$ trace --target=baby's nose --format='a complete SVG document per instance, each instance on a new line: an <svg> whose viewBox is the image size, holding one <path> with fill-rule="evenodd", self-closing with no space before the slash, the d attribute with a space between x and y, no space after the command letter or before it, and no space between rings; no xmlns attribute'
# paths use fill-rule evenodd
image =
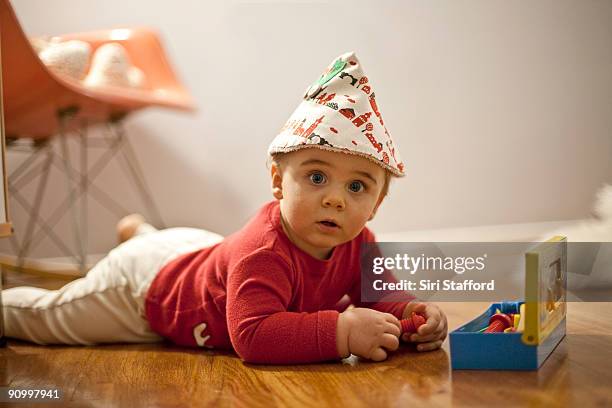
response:
<svg viewBox="0 0 612 408"><path fill-rule="evenodd" d="M323 202L324 207L333 207L340 210L345 208L345 204L344 200L340 195L334 194L330 194L326 196L325 195Z"/></svg>

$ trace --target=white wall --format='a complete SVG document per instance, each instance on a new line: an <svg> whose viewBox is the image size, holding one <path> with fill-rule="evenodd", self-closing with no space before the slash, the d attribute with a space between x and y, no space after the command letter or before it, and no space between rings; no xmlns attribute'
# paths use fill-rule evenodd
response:
<svg viewBox="0 0 612 408"><path fill-rule="evenodd" d="M603 181L612 182L612 3L604 1L380 1L376 2L276 1L144 1L19 0L12 3L27 33L32 36L145 24L159 28L176 69L201 108L194 116L154 109L133 115L126 124L167 225L200 226L226 234L238 229L262 203L271 198L265 159L267 145L301 99L302 92L334 57L348 50L355 50L375 87L385 120L407 165L408 176L392 184L391 195L371 226L377 231L384 231L582 218L588 215L594 192ZM91 251L107 250L113 245L115 217L94 206L90 215L92 227ZM98 183L138 212L144 209L130 193L128 184L116 183L117 171L112 167ZM16 224L24 214L15 204L11 211ZM43 243L37 253L53 252L55 248ZM63 184L57 184L54 194L64 194ZM57 230L70 232L68 222Z"/></svg>

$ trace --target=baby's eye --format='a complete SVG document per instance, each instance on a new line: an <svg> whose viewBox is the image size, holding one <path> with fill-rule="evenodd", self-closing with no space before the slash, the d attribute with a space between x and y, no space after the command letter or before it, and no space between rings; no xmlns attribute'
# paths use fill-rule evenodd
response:
<svg viewBox="0 0 612 408"><path fill-rule="evenodd" d="M356 193L359 192L366 188L365 187L361 181L352 181L349 185L350 192L351 191Z"/></svg>
<svg viewBox="0 0 612 408"><path fill-rule="evenodd" d="M309 179L310 177L310 181L314 184L320 184L324 183L326 178L325 177L322 173L316 172L311 174L310 173Z"/></svg>

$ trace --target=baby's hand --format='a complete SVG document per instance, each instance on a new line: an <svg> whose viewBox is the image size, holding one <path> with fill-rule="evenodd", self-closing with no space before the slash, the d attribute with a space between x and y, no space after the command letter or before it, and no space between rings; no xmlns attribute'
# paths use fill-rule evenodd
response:
<svg viewBox="0 0 612 408"><path fill-rule="evenodd" d="M400 325L399 320L393 315L366 308L351 308L341 313L338 319L337 342L338 351L341 357L348 357L351 353L364 358L376 361L381 361L387 359L387 350L391 351L395 350L399 347Z"/></svg>
<svg viewBox="0 0 612 408"><path fill-rule="evenodd" d="M417 345L417 351L428 351L440 348L447 335L447 318L441 309L434 304L422 302L411 302L406 307L403 313L403 318L410 317L412 312L418 312L423 314L427 318L426 323L422 325L418 328L417 333L409 334L407 333L402 335L402 340L421 343Z"/></svg>

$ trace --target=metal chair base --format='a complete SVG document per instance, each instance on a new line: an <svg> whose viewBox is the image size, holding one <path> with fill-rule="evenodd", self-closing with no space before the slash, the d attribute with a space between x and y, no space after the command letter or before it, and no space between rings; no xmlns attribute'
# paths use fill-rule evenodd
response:
<svg viewBox="0 0 612 408"><path fill-rule="evenodd" d="M34 247L46 237L50 239L60 251L62 256L71 257L83 275L87 269L86 264L89 232L87 223L88 211L87 197L90 196L110 212L120 217L131 213L94 183L95 179L113 158L117 158L129 180L132 181L147 210L147 214L154 223L163 228L164 224L158 209L153 199L133 149L125 134L122 118L114 119L106 123L101 139L88 136L88 128L86 122L78 127L77 135L79 146L79 169L76 168L69 154L68 143L67 125L76 112L69 109L58 113L60 121L59 144L52 143L51 138L43 139L7 139L7 152L25 152L28 156L8 177L8 188L11 199L22 207L28 214L27 224L23 232L16 230L10 239L13 250L17 257L17 267L23 267L25 260ZM66 196L46 220L42 218L40 211L45 195L50 172L52 165L56 167L65 180L66 186ZM71 213L73 235L76 251L71 250L67 244L53 231L54 227L67 212ZM30 203L20 191L28 184L38 179L33 199ZM88 149L105 149L95 162L89 167L88 157ZM24 235L20 242L16 235ZM36 225L40 229L35 233Z"/></svg>

